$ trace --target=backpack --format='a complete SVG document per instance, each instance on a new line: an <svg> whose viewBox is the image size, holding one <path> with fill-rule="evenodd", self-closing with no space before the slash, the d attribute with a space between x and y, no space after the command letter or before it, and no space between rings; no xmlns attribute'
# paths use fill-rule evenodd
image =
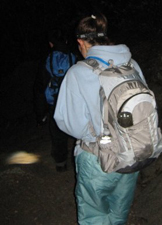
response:
<svg viewBox="0 0 162 225"><path fill-rule="evenodd" d="M47 103L51 105L55 105L56 103L57 98L60 86L65 75L67 71L75 62L75 58L74 54L70 53L67 54L60 51L53 51L49 56L46 61L46 68L47 70L50 74L51 78L45 90L45 95Z"/></svg>
<svg viewBox="0 0 162 225"><path fill-rule="evenodd" d="M99 76L100 84L100 105L102 118L101 135L96 138L96 143L81 141L81 147L85 150L90 152L96 155L103 171L109 173L115 171L121 173L129 173L141 170L152 163L160 154L162 151L162 140L160 128L158 126L158 118L156 100L153 92L151 91L130 62L124 65L118 67L113 65L113 61L109 60L109 65L107 69L103 68L93 57L89 57L89 58L81 62L92 68L94 72Z"/></svg>

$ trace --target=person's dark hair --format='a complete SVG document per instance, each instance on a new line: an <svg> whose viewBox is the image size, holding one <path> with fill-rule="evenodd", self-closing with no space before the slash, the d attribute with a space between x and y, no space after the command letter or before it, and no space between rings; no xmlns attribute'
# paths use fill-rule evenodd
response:
<svg viewBox="0 0 162 225"><path fill-rule="evenodd" d="M67 43L68 39L67 34L60 29L52 29L54 30L50 30L48 33L48 41L54 44L54 45L58 43L63 43L61 44L65 43L63 44Z"/></svg>
<svg viewBox="0 0 162 225"><path fill-rule="evenodd" d="M107 21L106 17L102 14L95 14L97 15L93 15L86 17L85 17L80 21L78 27L77 25L76 34L77 38L83 39L85 40L93 46L98 44L101 45L107 45L109 44L109 40L107 36Z"/></svg>
<svg viewBox="0 0 162 225"><path fill-rule="evenodd" d="M55 50L64 52L65 53L66 53L70 51L70 47L68 37L68 35L65 30L63 32L63 29L55 28L57 29L50 30L48 33L48 42L51 42L54 46L51 50L51 51Z"/></svg>

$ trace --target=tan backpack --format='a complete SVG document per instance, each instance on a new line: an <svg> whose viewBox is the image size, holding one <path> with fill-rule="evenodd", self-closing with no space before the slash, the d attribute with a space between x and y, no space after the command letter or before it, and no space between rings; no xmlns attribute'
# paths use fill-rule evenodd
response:
<svg viewBox="0 0 162 225"><path fill-rule="evenodd" d="M85 150L90 152L96 155L103 171L108 173L115 171L122 173L129 173L137 171L147 166L155 160L159 156L162 151L162 140L160 128L158 126L158 118L156 102L154 94L148 87L144 81L141 78L131 63L117 67L113 65L113 61L111 61L110 66L106 69L101 66L95 59L90 58L81 62L93 69L94 73L98 74L101 86L100 91L102 122L101 135L96 138L96 143L88 143L81 140L81 147Z"/></svg>

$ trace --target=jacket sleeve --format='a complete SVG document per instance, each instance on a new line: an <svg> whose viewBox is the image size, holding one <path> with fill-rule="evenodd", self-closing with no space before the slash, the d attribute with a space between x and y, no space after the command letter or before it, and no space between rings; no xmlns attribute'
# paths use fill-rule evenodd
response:
<svg viewBox="0 0 162 225"><path fill-rule="evenodd" d="M79 85L78 84L76 78L73 73L66 75L61 85L61 86L54 115L54 118L59 128L66 133L78 139L89 140L93 141L94 137L90 128L90 116L85 99L84 98L80 93Z"/></svg>

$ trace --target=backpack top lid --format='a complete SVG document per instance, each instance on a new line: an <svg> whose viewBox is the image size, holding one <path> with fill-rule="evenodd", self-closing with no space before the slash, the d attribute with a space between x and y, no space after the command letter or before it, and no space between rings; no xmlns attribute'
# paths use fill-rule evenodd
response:
<svg viewBox="0 0 162 225"><path fill-rule="evenodd" d="M75 62L75 55L72 53L67 54L60 51L53 51L48 57L46 61L46 69L50 74L52 78L55 74L55 76L58 77L64 76L67 71L71 65L73 65Z"/></svg>

